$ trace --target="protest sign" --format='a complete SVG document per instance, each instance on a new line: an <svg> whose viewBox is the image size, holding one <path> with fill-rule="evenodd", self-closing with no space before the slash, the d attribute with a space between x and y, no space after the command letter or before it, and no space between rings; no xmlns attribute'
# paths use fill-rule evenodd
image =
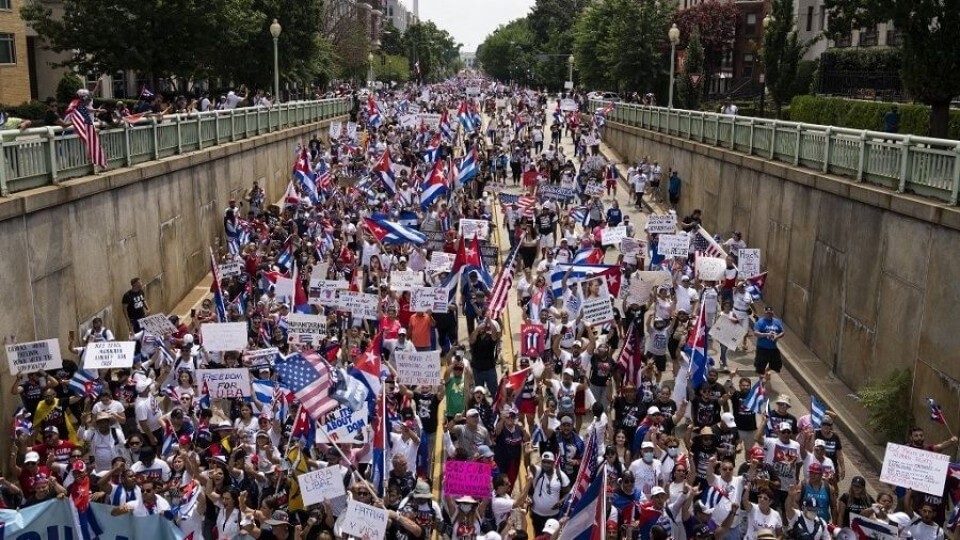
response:
<svg viewBox="0 0 960 540"><path fill-rule="evenodd" d="M620 250L623 255L623 261L625 264L636 265L639 259L642 258L646 248L646 243L641 240L625 237L620 244Z"/></svg>
<svg viewBox="0 0 960 540"><path fill-rule="evenodd" d="M575 195L575 185L562 185L558 186L550 184L541 184L537 186L537 197L541 199L552 199L564 201L573 199Z"/></svg>
<svg viewBox="0 0 960 540"><path fill-rule="evenodd" d="M434 290L434 303L432 309L434 313L446 313L449 309L449 305L450 301L449 296L449 291L442 287L436 287Z"/></svg>
<svg viewBox="0 0 960 540"><path fill-rule="evenodd" d="M279 348L274 347L245 351L242 358L244 365L250 368L267 367L271 367L274 363L276 356L280 354Z"/></svg>
<svg viewBox="0 0 960 540"><path fill-rule="evenodd" d="M326 336L326 317L322 315L318 315L295 313L291 313L286 318L288 327L287 332L289 343L304 345L309 344L317 345L322 338Z"/></svg>
<svg viewBox="0 0 960 540"><path fill-rule="evenodd" d="M581 310L582 322L587 325L596 325L614 320L613 306L610 300L609 295L606 298L602 297L588 299L584 301Z"/></svg>
<svg viewBox="0 0 960 540"><path fill-rule="evenodd" d="M578 110L578 106L577 102L573 99L562 99L560 102L560 110L569 112Z"/></svg>
<svg viewBox="0 0 960 540"><path fill-rule="evenodd" d="M368 413L365 407L359 407L355 410L348 406L342 406L326 416L321 424L328 438L334 442L339 443L344 443L363 440L359 438L368 422Z"/></svg>
<svg viewBox="0 0 960 540"><path fill-rule="evenodd" d="M450 272L452 269L456 256L455 254L441 251L433 251L426 267L427 272L435 273Z"/></svg>
<svg viewBox="0 0 960 540"><path fill-rule="evenodd" d="M136 342L132 341L106 341L104 342L91 342L86 345L83 355L83 369L108 369L126 367L132 367L134 359Z"/></svg>
<svg viewBox="0 0 960 540"><path fill-rule="evenodd" d="M405 128L409 127L413 127L417 126L420 117L416 114L404 114L399 117L400 126Z"/></svg>
<svg viewBox="0 0 960 540"><path fill-rule="evenodd" d="M724 271L726 268L726 259L700 256L696 258L696 269L699 279L706 281L719 281L723 279Z"/></svg>
<svg viewBox="0 0 960 540"><path fill-rule="evenodd" d="M350 312L355 317L366 319L376 319L378 316L378 300L375 294L364 293L352 291L339 291L339 298L342 310Z"/></svg>
<svg viewBox="0 0 960 540"><path fill-rule="evenodd" d="M277 297L283 297L291 300L294 296L294 283L292 278L277 277L274 286L275 293Z"/></svg>
<svg viewBox="0 0 960 540"><path fill-rule="evenodd" d="M348 499L346 511L342 516L340 523L342 533L364 540L385 539L388 520L388 510L361 503L352 499Z"/></svg>
<svg viewBox="0 0 960 540"><path fill-rule="evenodd" d="M450 460L444 464L443 490L445 495L456 497L470 496L479 500L489 498L491 493L490 485L493 465L479 462L454 461Z"/></svg>
<svg viewBox="0 0 960 540"><path fill-rule="evenodd" d="M753 277L761 274L761 258L760 249L756 248L742 249L738 250L738 266L740 275L747 277Z"/></svg>
<svg viewBox="0 0 960 540"><path fill-rule="evenodd" d="M689 237L684 234L664 234L659 236L658 241L658 254L670 257L687 257L689 253Z"/></svg>
<svg viewBox="0 0 960 540"><path fill-rule="evenodd" d="M326 278L329 267L329 262L322 262L324 263L319 263L313 267L309 281L309 287L315 288L319 288L321 284Z"/></svg>
<svg viewBox="0 0 960 540"><path fill-rule="evenodd" d="M436 287L421 287L411 290L410 311L420 313L434 310L436 296Z"/></svg>
<svg viewBox="0 0 960 540"><path fill-rule="evenodd" d="M331 122L328 129L328 136L330 140L335 140L340 138L342 131L342 122Z"/></svg>
<svg viewBox="0 0 960 540"><path fill-rule="evenodd" d="M673 282L669 273L665 271L640 271L633 274L630 284L630 288L628 296L628 302L635 301L640 304L646 303L650 298L651 291L656 287L663 285L669 285Z"/></svg>
<svg viewBox="0 0 960 540"><path fill-rule="evenodd" d="M420 113L419 115L420 121L428 128L426 129L434 130L438 129L441 118L441 114L437 113Z"/></svg>
<svg viewBox="0 0 960 540"><path fill-rule="evenodd" d="M407 386L420 385L428 385L433 386L441 384L440 358L439 350L431 351L395 351L392 358L398 371L401 383Z"/></svg>
<svg viewBox="0 0 960 540"><path fill-rule="evenodd" d="M199 395L205 392L213 399L230 399L240 397L251 397L250 372L245 368L221 368L217 369L196 369L196 383Z"/></svg>
<svg viewBox="0 0 960 540"><path fill-rule="evenodd" d="M710 336L718 342L732 351L736 349L742 342L743 338L747 332L747 328L734 322L726 316L720 314L709 331Z"/></svg>
<svg viewBox="0 0 960 540"><path fill-rule="evenodd" d="M460 235L465 239L472 239L475 235L480 241L485 241L489 239L489 221L484 220L461 218L459 222L460 226Z"/></svg>
<svg viewBox="0 0 960 540"><path fill-rule="evenodd" d="M244 349L247 344L247 324L240 322L234 323L203 323L201 326L201 335L204 348L209 351L239 351Z"/></svg>
<svg viewBox="0 0 960 540"><path fill-rule="evenodd" d="M479 96L481 92L481 88L478 86L469 86L471 87L467 87L466 91L468 96Z"/></svg>
<svg viewBox="0 0 960 540"><path fill-rule="evenodd" d="M590 182L585 186L584 190L584 194L588 196L595 196L599 197L603 196L604 192L604 187L601 183L597 182Z"/></svg>
<svg viewBox="0 0 960 540"><path fill-rule="evenodd" d="M349 139L354 140L356 139L358 126L356 122L348 122L346 128L346 134Z"/></svg>
<svg viewBox="0 0 960 540"><path fill-rule="evenodd" d="M584 136L584 143L586 147L596 146L600 144L599 140L596 136L592 135L586 135L588 136Z"/></svg>
<svg viewBox="0 0 960 540"><path fill-rule="evenodd" d="M601 245L619 245L622 240L627 237L627 231L626 226L621 225L616 227L607 227L601 230Z"/></svg>
<svg viewBox="0 0 960 540"><path fill-rule="evenodd" d="M419 100L423 102L429 102L431 98L431 92L429 88L422 88Z"/></svg>
<svg viewBox="0 0 960 540"><path fill-rule="evenodd" d="M420 113L421 112L421 108L419 104L413 103L409 103L407 106L407 113L416 115Z"/></svg>
<svg viewBox="0 0 960 540"><path fill-rule="evenodd" d="M523 323L520 329L520 355L532 358L539 358L545 347L546 337L546 329L544 325L532 323Z"/></svg>
<svg viewBox="0 0 960 540"><path fill-rule="evenodd" d="M395 291L411 291L415 288L423 286L422 273L408 270L406 271L398 271L394 270L390 272L390 288Z"/></svg>
<svg viewBox="0 0 960 540"><path fill-rule="evenodd" d="M16 375L38 371L58 369L63 366L58 338L45 340L6 345L6 353L11 374Z"/></svg>
<svg viewBox="0 0 960 540"><path fill-rule="evenodd" d="M221 279L228 277L239 276L242 271L242 266L240 260L233 260L222 263L218 267Z"/></svg>
<svg viewBox="0 0 960 540"><path fill-rule="evenodd" d="M650 214L647 218L647 223L646 228L649 233L664 234L674 234L676 231L676 216L673 214Z"/></svg>
<svg viewBox="0 0 960 540"><path fill-rule="evenodd" d="M138 320L140 327L146 332L158 336L162 336L175 333L177 332L177 328L170 322L167 316L161 313L158 313L142 318Z"/></svg>
<svg viewBox="0 0 960 540"><path fill-rule="evenodd" d="M887 484L933 495L939 496L943 495L950 457L944 454L893 443L887 443L880 475L880 481Z"/></svg>
<svg viewBox="0 0 960 540"><path fill-rule="evenodd" d="M346 495L343 478L339 465L327 467L301 474L296 477L305 507Z"/></svg>

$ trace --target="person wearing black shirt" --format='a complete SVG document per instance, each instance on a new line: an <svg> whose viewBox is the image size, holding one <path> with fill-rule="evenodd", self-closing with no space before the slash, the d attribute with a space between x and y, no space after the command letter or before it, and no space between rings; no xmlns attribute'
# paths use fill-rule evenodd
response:
<svg viewBox="0 0 960 540"><path fill-rule="evenodd" d="M825 455L833 461L839 479L842 480L845 475L845 471L841 439L834 429L834 421L830 415L825 415L821 422L821 428L815 431L815 439L819 439L825 441Z"/></svg>
<svg viewBox="0 0 960 540"><path fill-rule="evenodd" d="M621 395L616 397L613 404L615 413L614 426L616 430L623 430L627 436L627 441L633 441L638 426L640 421L644 416L642 406L637 398L637 390L633 383L627 382L622 386Z"/></svg>
<svg viewBox="0 0 960 540"><path fill-rule="evenodd" d="M130 280L131 285L131 289L124 294L122 298L122 303L127 320L133 333L141 332L139 319L144 318L149 312L149 306L146 300L141 280L138 276Z"/></svg>
<svg viewBox="0 0 960 540"><path fill-rule="evenodd" d="M615 367L615 363L610 353L610 346L604 342L596 347L594 354L590 358L590 373L589 380L590 388L597 402L602 404L605 410L608 408L610 401L610 394L612 391L612 386L610 383Z"/></svg>
<svg viewBox="0 0 960 540"><path fill-rule="evenodd" d="M732 394L730 398L731 407L733 415L740 437L743 442L744 448L748 449L753 446L755 435L757 428L756 415L746 406L745 399L749 395L752 385L750 379L744 377L739 380L739 389Z"/></svg>
<svg viewBox="0 0 960 540"><path fill-rule="evenodd" d="M718 451L720 458L729 458L735 461L742 449L741 444L741 440L737 428L733 413L726 412L721 414L721 420L716 435L718 439Z"/></svg>
<svg viewBox="0 0 960 540"><path fill-rule="evenodd" d="M708 384L703 384L699 390L697 396L691 401L691 417L696 427L703 427L715 425L720 421L721 408L719 402L715 399L710 387Z"/></svg>
<svg viewBox="0 0 960 540"><path fill-rule="evenodd" d="M417 481L415 475L409 470L406 457L401 454L394 454L392 461L392 468L388 477L387 487L397 487L401 498L404 498L411 494L416 486Z"/></svg>
<svg viewBox="0 0 960 540"><path fill-rule="evenodd" d="M772 426L778 426L783 422L788 422L792 427L792 431L794 434L798 433L798 427L797 418L788 412L791 406L790 397L782 393L777 399L775 403L776 407L769 415L767 426L768 432L772 433L776 431Z"/></svg>
<svg viewBox="0 0 960 540"><path fill-rule="evenodd" d="M45 101L47 108L44 114L44 125L50 127L70 127L70 125L62 119L58 111L57 102L56 98L52 97L48 97Z"/></svg>
<svg viewBox="0 0 960 540"><path fill-rule="evenodd" d="M696 479L702 489L706 489L706 474L711 458L718 455L717 437L713 429L709 426L704 426L696 433L688 432L686 436L686 446L690 449L696 469Z"/></svg>
<svg viewBox="0 0 960 540"><path fill-rule="evenodd" d="M696 209L689 215L684 217L681 223L681 227L684 231L689 232L694 232L698 230L701 224L701 209Z"/></svg>

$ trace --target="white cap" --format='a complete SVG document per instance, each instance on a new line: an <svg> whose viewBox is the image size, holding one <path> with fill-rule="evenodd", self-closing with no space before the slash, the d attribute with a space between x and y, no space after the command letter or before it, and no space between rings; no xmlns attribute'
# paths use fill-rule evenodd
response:
<svg viewBox="0 0 960 540"><path fill-rule="evenodd" d="M641 445L641 449L648 448L655 448L654 442L650 441L644 441Z"/></svg>
<svg viewBox="0 0 960 540"><path fill-rule="evenodd" d="M560 524L558 520L554 519L548 519L545 524L542 532L548 534L553 534L557 532L560 528Z"/></svg>
<svg viewBox="0 0 960 540"><path fill-rule="evenodd" d="M792 425L788 422L781 422L778 427L778 431L782 432L783 431L791 431L792 433Z"/></svg>
<svg viewBox="0 0 960 540"><path fill-rule="evenodd" d="M193 334L189 333L186 333L181 341L185 344L193 344L194 342L194 338Z"/></svg>
<svg viewBox="0 0 960 540"><path fill-rule="evenodd" d="M726 427L731 428L736 428L735 418L733 414L729 412L724 412L726 413L721 414L721 420Z"/></svg>
<svg viewBox="0 0 960 540"><path fill-rule="evenodd" d="M658 486L654 486L650 491L650 495L651 497L659 495L666 494L665 490L662 487Z"/></svg>
<svg viewBox="0 0 960 540"><path fill-rule="evenodd" d="M575 374L574 370L573 369L568 367L563 370L563 374L566 375L574 376Z"/></svg>
<svg viewBox="0 0 960 540"><path fill-rule="evenodd" d="M40 457L38 453L32 451L25 454L24 463L39 463Z"/></svg>
<svg viewBox="0 0 960 540"><path fill-rule="evenodd" d="M826 447L826 442L822 439L816 439L814 442L814 447Z"/></svg>
<svg viewBox="0 0 960 540"><path fill-rule="evenodd" d="M149 389L153 385L153 380L148 378L140 379L136 382L136 386L135 388L137 393L142 393Z"/></svg>
<svg viewBox="0 0 960 540"><path fill-rule="evenodd" d="M652 415L658 414L662 414L662 413L658 407L654 406L650 406L647 410L646 414L649 416Z"/></svg>

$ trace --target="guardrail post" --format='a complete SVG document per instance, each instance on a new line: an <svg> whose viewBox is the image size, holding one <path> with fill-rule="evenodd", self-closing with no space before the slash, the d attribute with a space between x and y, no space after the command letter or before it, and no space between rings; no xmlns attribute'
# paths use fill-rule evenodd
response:
<svg viewBox="0 0 960 540"><path fill-rule="evenodd" d="M177 147L176 151L177 155L182 154L182 143L181 120L181 116L176 114L175 118L177 141Z"/></svg>
<svg viewBox="0 0 960 540"><path fill-rule="evenodd" d="M233 142L236 140L236 135L237 131L236 124L236 116L235 109L229 110L230 122L230 141Z"/></svg>
<svg viewBox="0 0 960 540"><path fill-rule="evenodd" d="M799 165L801 149L802 139L802 129L801 125L796 125L796 139L795 150L793 158L793 165L795 166Z"/></svg>
<svg viewBox="0 0 960 540"><path fill-rule="evenodd" d="M755 120L752 116L749 121L750 125L748 148L747 155L753 155L754 142L755 130Z"/></svg>
<svg viewBox="0 0 960 540"><path fill-rule="evenodd" d="M952 177L952 184L950 204L955 206L958 202L958 195L960 195L960 144L954 148L954 155Z"/></svg>
<svg viewBox="0 0 960 540"><path fill-rule="evenodd" d="M125 166L129 168L132 164L132 151L130 137L130 132L132 127L128 122L124 122L123 128L124 140L124 150Z"/></svg>
<svg viewBox="0 0 960 540"><path fill-rule="evenodd" d="M159 145L159 128L157 119L154 115L151 119L152 125L153 155L153 159L155 160L159 159L160 150Z"/></svg>
<svg viewBox="0 0 960 540"><path fill-rule="evenodd" d="M7 186L7 181L6 174L7 176L5 153L3 149L2 140L0 140L0 196L5 197L11 196L9 190Z"/></svg>
<svg viewBox="0 0 960 540"><path fill-rule="evenodd" d="M736 142L736 135L737 127L736 116L731 116L730 144L729 147L731 150L735 150Z"/></svg>
<svg viewBox="0 0 960 540"><path fill-rule="evenodd" d="M48 154L47 154L49 170L50 180L53 185L57 184L58 171L56 139L56 134L53 127L47 127L46 137L47 139Z"/></svg>
<svg viewBox="0 0 960 540"><path fill-rule="evenodd" d="M203 138L202 125L203 117L198 113L196 122L197 126L197 132L198 150L201 150L203 147Z"/></svg>
<svg viewBox="0 0 960 540"><path fill-rule="evenodd" d="M220 111L215 111L212 116L215 122L215 145L221 145L221 134L219 118L220 114Z"/></svg>
<svg viewBox="0 0 960 540"><path fill-rule="evenodd" d="M823 163L822 172L827 173L829 172L829 166L831 154L832 144L832 127L828 126L825 130L825 137L823 159Z"/></svg>
<svg viewBox="0 0 960 540"><path fill-rule="evenodd" d="M912 145L912 138L910 135L906 135L904 140L902 143L902 151L900 177L900 180L897 192L900 193L904 193L906 189L906 185L909 179L909 174L911 170L910 163L911 154L910 149Z"/></svg>
<svg viewBox="0 0 960 540"><path fill-rule="evenodd" d="M770 147L768 157L768 159L772 161L775 160L776 139L778 122L774 121L775 122L771 122L771 128Z"/></svg>
<svg viewBox="0 0 960 540"><path fill-rule="evenodd" d="M860 144L858 160L858 167L856 175L856 180L859 182L863 182L864 170L866 164L867 146L867 131L863 130L860 135Z"/></svg>

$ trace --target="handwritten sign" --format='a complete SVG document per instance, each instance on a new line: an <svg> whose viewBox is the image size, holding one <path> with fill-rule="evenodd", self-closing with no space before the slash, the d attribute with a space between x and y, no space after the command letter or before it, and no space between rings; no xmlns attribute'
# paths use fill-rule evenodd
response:
<svg viewBox="0 0 960 540"><path fill-rule="evenodd" d="M204 348L209 351L236 351L243 350L247 344L247 324L240 322L234 323L205 323L201 325L201 335Z"/></svg>
<svg viewBox="0 0 960 540"><path fill-rule="evenodd" d="M659 234L672 234L676 232L676 216L672 214L650 214L647 218L647 223L646 228L648 232Z"/></svg>
<svg viewBox="0 0 960 540"><path fill-rule="evenodd" d="M294 283L292 278L277 277L274 286L275 293L277 297L284 297L290 299L294 297Z"/></svg>
<svg viewBox="0 0 960 540"><path fill-rule="evenodd" d="M895 486L908 488L925 493L939 496L943 494L950 457L944 454L893 443L887 443L880 476L881 482Z"/></svg>
<svg viewBox="0 0 960 540"><path fill-rule="evenodd" d="M222 368L218 369L196 369L196 381L198 393L202 394L205 390L212 399L230 399L240 397L251 397L251 390L249 370L244 368Z"/></svg>
<svg viewBox="0 0 960 540"><path fill-rule="evenodd" d="M333 122L329 125L328 132L328 136L330 140L335 140L340 138L342 130L342 122Z"/></svg>
<svg viewBox="0 0 960 540"><path fill-rule="evenodd" d="M401 127L414 127L418 124L419 118L418 114L404 114L399 117L399 120Z"/></svg>
<svg viewBox="0 0 960 540"><path fill-rule="evenodd" d="M585 186L584 190L584 194L588 196L595 196L599 197L603 196L604 192L604 188L602 184L598 182L590 182Z"/></svg>
<svg viewBox="0 0 960 540"><path fill-rule="evenodd" d="M565 111L578 111L578 106L577 102L573 99L562 99L560 102L560 110Z"/></svg>
<svg viewBox="0 0 960 540"><path fill-rule="evenodd" d="M346 511L343 515L341 522L342 533L364 540L385 539L388 520L388 511L380 508L358 502L352 499L348 499Z"/></svg>
<svg viewBox="0 0 960 540"><path fill-rule="evenodd" d="M622 251L624 263L632 265L636 265L638 260L642 257L646 249L646 243L642 240L626 237L620 242L620 251Z"/></svg>
<svg viewBox="0 0 960 540"><path fill-rule="evenodd" d="M460 235L465 239L471 239L475 236L482 241L488 240L489 236L489 221L485 220L469 219L464 218L459 220Z"/></svg>
<svg viewBox="0 0 960 540"><path fill-rule="evenodd" d="M489 498L491 493L492 464L476 462L454 461L447 461L444 465L444 479L443 486L444 494L455 497L470 496L479 500Z"/></svg>
<svg viewBox="0 0 960 540"><path fill-rule="evenodd" d="M83 369L107 369L125 367L132 367L134 359L136 342L132 341L108 341L104 342L93 342L86 345L83 356Z"/></svg>
<svg viewBox="0 0 960 540"><path fill-rule="evenodd" d="M704 281L719 281L723 279L724 271L726 268L726 260L721 258L705 257L700 256L696 260L696 270L699 278Z"/></svg>
<svg viewBox="0 0 960 540"><path fill-rule="evenodd" d="M455 254L449 253L442 251L433 251L426 267L427 272L434 273L451 272L456 256Z"/></svg>
<svg viewBox="0 0 960 540"><path fill-rule="evenodd" d="M645 303L650 297L651 291L655 288L661 285L670 285L672 280L670 274L665 271L640 271L635 273L631 279L630 288L628 295L628 302L635 302L639 304Z"/></svg>
<svg viewBox="0 0 960 540"><path fill-rule="evenodd" d="M431 351L394 351L392 358L395 363L401 382L406 385L437 385L441 382L440 359L439 350Z"/></svg>
<svg viewBox="0 0 960 540"><path fill-rule="evenodd" d="M627 237L627 227L622 225L615 227L606 227L601 232L601 245L619 245L622 240Z"/></svg>
<svg viewBox="0 0 960 540"><path fill-rule="evenodd" d="M419 116L420 120L428 129L433 130L437 130L442 116L438 113L420 113Z"/></svg>
<svg viewBox="0 0 960 540"><path fill-rule="evenodd" d="M218 266L219 272L221 278L231 277L240 275L242 271L242 266L240 260L234 260L223 263Z"/></svg>
<svg viewBox="0 0 960 540"><path fill-rule="evenodd" d="M279 348L274 347L245 351L242 358L243 360L243 364L251 368L264 367L268 367L272 366L275 360L276 356L280 354Z"/></svg>
<svg viewBox="0 0 960 540"><path fill-rule="evenodd" d="M406 271L394 271L396 270L390 272L390 286L393 291L411 291L415 288L423 286L422 273L408 270Z"/></svg>
<svg viewBox="0 0 960 540"><path fill-rule="evenodd" d="M608 322L614 320L614 315L613 306L608 294L606 297L602 296L588 299L584 301L581 309L581 315L583 323L589 326Z"/></svg>
<svg viewBox="0 0 960 540"><path fill-rule="evenodd" d="M687 257L689 250L689 237L684 234L664 234L659 236L658 241L658 254L670 257Z"/></svg>
<svg viewBox="0 0 960 540"><path fill-rule="evenodd" d="M407 111L409 114L413 114L415 115L420 113L421 112L421 108L419 104L411 103L410 102L407 106Z"/></svg>
<svg viewBox="0 0 960 540"><path fill-rule="evenodd" d="M325 468L308 472L297 476L297 480L305 506L317 504L346 495L343 478L339 466L331 466Z"/></svg>
<svg viewBox="0 0 960 540"><path fill-rule="evenodd" d="M754 248L742 249L738 250L738 267L741 275L748 277L753 277L759 275L761 272L761 256L760 249Z"/></svg>
<svg viewBox="0 0 960 540"><path fill-rule="evenodd" d="M585 146L590 147L599 145L600 143L599 139L594 135L588 135L584 137L584 142Z"/></svg>
<svg viewBox="0 0 960 540"><path fill-rule="evenodd" d="M58 369L63 366L58 338L46 340L6 345L6 353L11 374L18 375L22 373L29 373L37 371Z"/></svg>
<svg viewBox="0 0 960 540"><path fill-rule="evenodd" d="M747 332L747 328L734 322L728 317L723 315L719 315L714 324L710 329L709 333L712 338L732 351L736 349L742 342L743 338Z"/></svg>
<svg viewBox="0 0 960 540"><path fill-rule="evenodd" d="M170 322L167 316L161 313L158 313L139 319L140 328L146 332L158 336L162 336L175 333L177 332L177 328Z"/></svg>
<svg viewBox="0 0 960 540"><path fill-rule="evenodd" d="M293 313L288 315L286 319L288 326L288 339L290 343L303 345L308 344L317 345L322 338L326 336L327 328L326 317L321 315Z"/></svg>
<svg viewBox="0 0 960 540"><path fill-rule="evenodd" d="M356 139L358 127L357 123L353 122L348 122L346 126L346 134L349 139L354 140Z"/></svg>
<svg viewBox="0 0 960 540"><path fill-rule="evenodd" d="M410 308L412 312L422 313L423 312L432 311L435 306L435 300L437 296L435 287L421 287L411 290Z"/></svg>
<svg viewBox="0 0 960 540"><path fill-rule="evenodd" d="M327 437L334 442L339 443L352 442L358 440L358 437L368 423L368 413L366 409L362 407L355 410L347 406L341 406L340 408L326 416L322 425Z"/></svg>
<svg viewBox="0 0 960 540"><path fill-rule="evenodd" d="M571 184L557 186L549 184L542 184L538 185L536 194L539 199L569 200L575 197L575 183Z"/></svg>
<svg viewBox="0 0 960 540"><path fill-rule="evenodd" d="M350 312L355 317L366 319L376 319L378 316L378 299L376 295L372 294L353 291L339 291L339 298L342 310Z"/></svg>

